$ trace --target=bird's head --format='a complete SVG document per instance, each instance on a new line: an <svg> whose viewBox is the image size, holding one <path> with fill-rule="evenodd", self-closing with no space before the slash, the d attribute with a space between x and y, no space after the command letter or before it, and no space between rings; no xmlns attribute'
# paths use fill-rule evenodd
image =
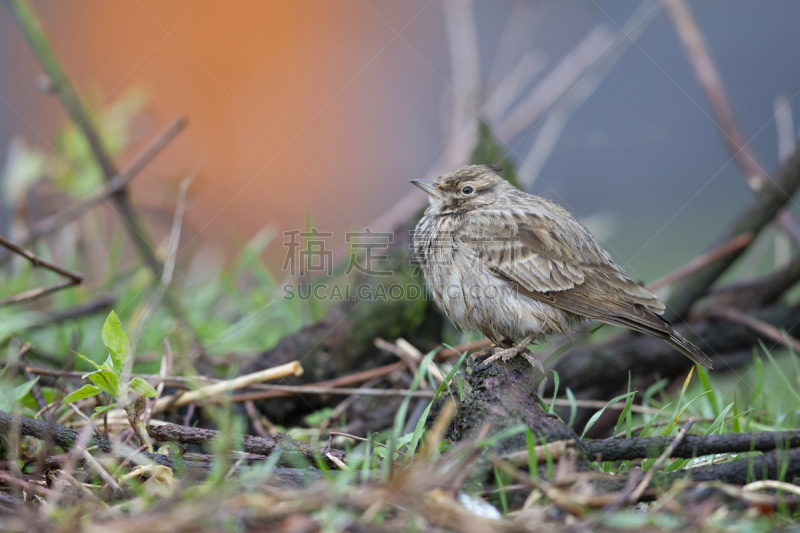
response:
<svg viewBox="0 0 800 533"><path fill-rule="evenodd" d="M469 210L490 205L498 199L502 190L512 186L497 174L502 170L497 167L486 165L468 165L456 169L439 177L435 181L423 180L409 180L428 194L431 207L436 213L443 214Z"/></svg>

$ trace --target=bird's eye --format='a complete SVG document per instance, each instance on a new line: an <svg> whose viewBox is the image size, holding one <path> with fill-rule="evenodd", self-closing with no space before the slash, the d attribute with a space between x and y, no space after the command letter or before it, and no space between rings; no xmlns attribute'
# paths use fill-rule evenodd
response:
<svg viewBox="0 0 800 533"><path fill-rule="evenodd" d="M464 187L463 187L461 192L465 195L469 195L473 193L474 192L474 188L470 186L466 186Z"/></svg>

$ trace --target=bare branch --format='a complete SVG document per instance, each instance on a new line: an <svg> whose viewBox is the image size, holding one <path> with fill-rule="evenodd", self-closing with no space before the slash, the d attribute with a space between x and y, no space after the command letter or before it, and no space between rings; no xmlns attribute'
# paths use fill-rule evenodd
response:
<svg viewBox="0 0 800 533"><path fill-rule="evenodd" d="M162 151L164 147L182 131L188 122L182 117L178 117L148 143L119 174L110 180L90 197L75 202L62 211L47 218L35 225L21 241L23 246L27 246L37 239L46 236L59 229L71 221L79 217L98 204L122 190L138 173ZM5 263L11 255L6 254L5 258L0 256L0 264Z"/></svg>
<svg viewBox="0 0 800 533"><path fill-rule="evenodd" d="M94 156L100 166L107 181L111 181L118 172L111 157L103 146L101 138L88 110L78 95L44 31L40 18L28 0L6 0L6 4L26 38L49 78L50 86L61 101L67 113L77 128L81 130L88 142ZM128 225L129 234L136 244L146 264L155 272L160 272L162 267L146 234L146 230L138 214L129 199L126 191L123 187L113 196Z"/></svg>
<svg viewBox="0 0 800 533"><path fill-rule="evenodd" d="M518 171L518 176L523 189L529 189L543 168L564 128L571 117L577 110L592 94L632 44L636 42L658 13L660 4L658 0L644 0L619 30L614 42L605 55L576 82L556 104L545 120L531 149Z"/></svg>
<svg viewBox="0 0 800 533"><path fill-rule="evenodd" d="M700 30L685 0L663 0L666 10L673 22L700 84L710 105L721 137L727 149L744 173L750 186L755 190L760 189L767 177L739 129L722 81L712 59Z"/></svg>
<svg viewBox="0 0 800 533"><path fill-rule="evenodd" d="M83 280L82 274L61 267L53 263L43 259L19 245L0 236L0 245L6 248L12 252L22 256L29 260L35 268L43 267L69 279L46 287L32 289L0 301L0 306L20 303L32 300L61 289L80 284Z"/></svg>
<svg viewBox="0 0 800 533"><path fill-rule="evenodd" d="M521 133L540 117L546 110L550 108L590 69L610 51L616 41L612 30L607 25L601 25L589 32L574 49L565 56L533 90L524 100L515 106L494 130L499 139L509 141Z"/></svg>

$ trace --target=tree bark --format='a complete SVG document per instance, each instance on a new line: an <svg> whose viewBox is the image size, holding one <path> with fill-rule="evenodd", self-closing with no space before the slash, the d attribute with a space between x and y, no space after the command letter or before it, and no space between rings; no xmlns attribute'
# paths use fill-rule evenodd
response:
<svg viewBox="0 0 800 533"><path fill-rule="evenodd" d="M56 423L49 423L0 411L0 433L7 434L16 430L22 435L32 436L47 442L51 442L67 450L73 448L79 436L77 431ZM310 446L283 434L278 434L273 440L249 436L232 436L236 438L241 438L245 444L245 451L252 453L261 453L266 455L276 450L286 451L288 456L301 455L313 462L315 453L319 453L326 462L333 465L332 461L326 457L326 452L342 460L346 457L341 450L323 449L318 452ZM170 438L192 444L205 444L218 437L217 431L167 424L162 431L157 427L149 427L150 435L159 440L166 440ZM103 452L124 459L125 455L115 451L113 442L93 436L90 442ZM142 455L161 465L173 468L173 462L170 457L156 453L142 452Z"/></svg>
<svg viewBox="0 0 800 533"><path fill-rule="evenodd" d="M753 451L765 452L780 449L800 447L800 431L774 431L754 433L740 433L709 435L686 435L670 455L675 458L691 458L706 455L729 453L741 453ZM587 458L592 460L611 461L630 459L659 457L674 439L674 437L641 437L643 438L607 439L587 442L583 444Z"/></svg>
<svg viewBox="0 0 800 533"><path fill-rule="evenodd" d="M327 449L318 450L307 444L296 440L287 435L278 433L274 438L267 438L248 435L229 435L235 442L241 439L243 452L267 455L280 450L284 458L301 457L313 463L318 456L331 465L335 464L327 457L330 455L342 461L347 458L343 450L325 448ZM220 432L213 430L170 424L161 425L148 427L148 432L151 437L158 441L174 440L184 444L190 444L204 446L220 438Z"/></svg>
<svg viewBox="0 0 800 533"><path fill-rule="evenodd" d="M486 368L480 368L480 361L467 367L466 378L464 385L464 400L460 402L455 416L447 435L450 440L455 441L471 438L487 423L490 427L489 435L520 426L526 426L532 431L538 444L561 440L574 440L580 449L581 445L575 432L555 416L544 412L541 407L536 391L536 376L540 375L523 357L519 356L505 362L494 362ZM497 448L498 453L506 453L526 448L526 438L524 434L518 434L502 441Z"/></svg>

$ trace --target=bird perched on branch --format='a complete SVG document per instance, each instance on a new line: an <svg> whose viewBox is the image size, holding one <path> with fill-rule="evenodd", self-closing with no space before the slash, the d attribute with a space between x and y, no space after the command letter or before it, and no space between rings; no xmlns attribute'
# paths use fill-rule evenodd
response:
<svg viewBox="0 0 800 533"><path fill-rule="evenodd" d="M483 165L470 165L453 170L434 181L410 180L429 195L430 204L414 232L414 251L435 300L453 323L465 330L480 331L497 345L484 365L500 358L504 361L521 353L533 364L542 367L526 349L527 345L555 333L570 334L588 319L620 326L663 339L700 366L711 367L710 359L659 316L666 307L656 296L627 277L582 225L565 209L545 199L522 192L497 175L499 168Z"/></svg>

